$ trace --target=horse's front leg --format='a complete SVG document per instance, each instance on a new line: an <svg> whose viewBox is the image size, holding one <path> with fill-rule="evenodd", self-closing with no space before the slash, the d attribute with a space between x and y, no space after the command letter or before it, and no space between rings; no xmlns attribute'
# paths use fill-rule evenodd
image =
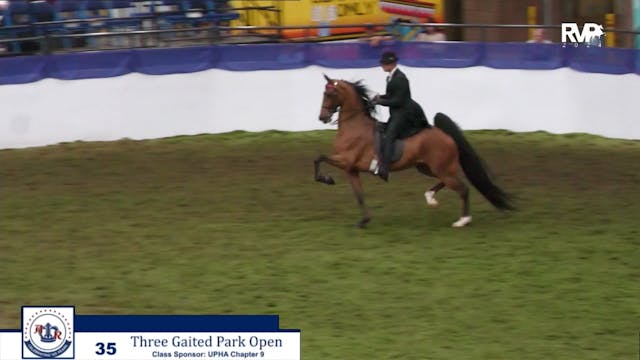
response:
<svg viewBox="0 0 640 360"><path fill-rule="evenodd" d="M336 183L331 176L321 174L319 169L322 162L326 162L329 164L342 169L346 169L346 163L344 157L340 155L335 155L329 156L321 155L314 160L314 177L315 181L321 182L329 185L333 185Z"/></svg>
<svg viewBox="0 0 640 360"><path fill-rule="evenodd" d="M354 169L346 171L347 176L351 184L359 206L362 213L362 219L356 224L360 228L364 228L370 220L370 216L369 211L364 202L364 197L361 183L359 174L359 170Z"/></svg>

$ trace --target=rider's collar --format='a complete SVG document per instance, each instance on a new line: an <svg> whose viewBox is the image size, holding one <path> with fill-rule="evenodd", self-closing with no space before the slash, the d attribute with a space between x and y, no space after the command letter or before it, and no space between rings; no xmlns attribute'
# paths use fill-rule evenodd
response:
<svg viewBox="0 0 640 360"><path fill-rule="evenodd" d="M398 66L396 65L389 73L388 77L389 77L390 80L396 71L397 69L398 71Z"/></svg>

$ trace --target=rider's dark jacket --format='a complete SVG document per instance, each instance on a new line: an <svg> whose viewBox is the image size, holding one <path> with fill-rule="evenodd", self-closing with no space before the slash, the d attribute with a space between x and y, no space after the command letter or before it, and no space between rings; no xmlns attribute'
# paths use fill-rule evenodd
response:
<svg viewBox="0 0 640 360"><path fill-rule="evenodd" d="M405 74L400 69L396 68L387 83L386 88L386 93L380 96L377 103L383 106L388 106L390 115L388 123L395 122L402 122L401 130L412 128L424 128L427 121L425 114L420 105L412 99L409 82ZM402 137L403 134L397 134Z"/></svg>

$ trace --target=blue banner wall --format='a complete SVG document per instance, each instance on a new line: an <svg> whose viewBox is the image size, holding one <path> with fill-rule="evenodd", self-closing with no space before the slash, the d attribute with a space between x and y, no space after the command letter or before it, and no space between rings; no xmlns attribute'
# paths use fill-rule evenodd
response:
<svg viewBox="0 0 640 360"><path fill-rule="evenodd" d="M640 50L632 49L572 47L559 44L493 43L454 42L430 43L413 42L384 44L375 48L366 43L341 43L267 44L245 45L220 45L165 49L141 49L18 57L0 58L0 84L17 84L33 82L47 78L67 80L114 77L134 72L155 75L196 72L214 68L235 71L274 70L289 70L315 65L330 68L368 68L377 66L380 54L387 49L396 51L402 65L413 67L427 67L458 68L480 66L502 69L550 70L565 67L584 72L611 74L640 74Z"/></svg>

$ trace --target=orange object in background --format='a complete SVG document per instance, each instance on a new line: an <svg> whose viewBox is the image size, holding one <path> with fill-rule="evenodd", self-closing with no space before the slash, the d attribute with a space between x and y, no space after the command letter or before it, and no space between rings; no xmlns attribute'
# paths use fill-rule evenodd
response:
<svg viewBox="0 0 640 360"><path fill-rule="evenodd" d="M605 14L605 31L609 29L615 29L616 25L615 18L615 14L611 13L607 13L609 14ZM605 37L605 46L608 47L615 47L616 45L616 39L615 37L616 33L609 31L607 31Z"/></svg>
<svg viewBox="0 0 640 360"><path fill-rule="evenodd" d="M537 25L537 7L535 6L528 6L527 9L527 24L530 25ZM529 28L528 33L528 40L534 40L534 28Z"/></svg>
<svg viewBox="0 0 640 360"><path fill-rule="evenodd" d="M361 24L362 26L342 28L306 29L288 29L281 32L283 37L289 39L298 39L312 37L319 37L329 39L340 37L356 37L364 34L367 24L391 22L395 18L401 18L413 20L417 22L425 22L428 16L437 21L443 21L443 0L387 0L383 1L375 0L253 0L231 0L231 5L235 8L269 6L278 11L239 10L240 18L231 22L231 26L309 26ZM274 30L265 30L261 33L274 33Z"/></svg>

